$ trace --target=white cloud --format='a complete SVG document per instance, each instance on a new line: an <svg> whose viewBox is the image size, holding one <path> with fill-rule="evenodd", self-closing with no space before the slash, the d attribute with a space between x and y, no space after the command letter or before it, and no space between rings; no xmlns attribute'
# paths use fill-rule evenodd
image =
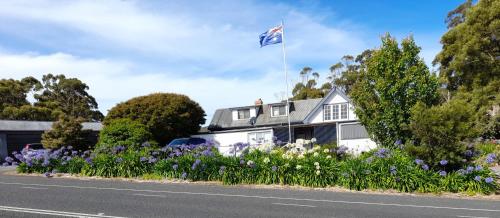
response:
<svg viewBox="0 0 500 218"><path fill-rule="evenodd" d="M246 105L251 105L256 98L261 97L267 101L275 101L274 93L279 92L285 87L275 83L281 79L281 73L272 74L252 80L244 80L236 78L220 78L210 77L188 78L180 78L172 73L165 72L136 74L130 73L135 65L125 62L117 62L101 59L85 59L62 53L58 53L47 55L21 54L10 54L0 53L0 78L13 78L18 79L28 76L34 76L40 79L42 75L49 73L58 74L62 73L69 77L77 77L90 86L89 93L95 97L100 105L100 110L105 112L117 103L130 98L155 92L171 92L185 94L201 104L208 114L207 121L209 122L216 108Z"/></svg>

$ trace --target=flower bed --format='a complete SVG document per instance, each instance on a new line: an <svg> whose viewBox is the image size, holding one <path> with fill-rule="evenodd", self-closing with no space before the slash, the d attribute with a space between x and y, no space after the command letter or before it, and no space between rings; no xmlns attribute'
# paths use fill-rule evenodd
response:
<svg viewBox="0 0 500 218"><path fill-rule="evenodd" d="M7 161L18 165L17 170L22 173L66 173L107 177L137 177L150 176L198 181L220 181L226 184L276 184L320 187L339 186L355 190L372 189L394 189L403 192L465 192L471 194L479 193L488 194L494 192L498 186L489 168L478 165L465 167L456 171L446 171L446 160L441 161L442 169L429 169L428 165L421 160L415 160L402 151L382 148L356 157L347 154L345 147L316 147L309 149L293 144L278 148L268 146L254 147L243 144L238 146L242 155L229 157L219 154L217 148L209 144L182 146L174 149L169 147L153 148L148 144L144 144L139 150L129 150L121 146L117 146L107 151L85 152L78 152L66 147L53 151L25 151L14 154L15 158Z"/></svg>

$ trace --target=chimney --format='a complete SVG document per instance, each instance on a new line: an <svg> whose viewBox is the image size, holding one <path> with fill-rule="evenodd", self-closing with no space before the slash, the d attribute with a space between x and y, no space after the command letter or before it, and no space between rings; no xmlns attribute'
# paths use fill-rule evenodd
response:
<svg viewBox="0 0 500 218"><path fill-rule="evenodd" d="M259 99L255 101L255 106L261 106L263 103L262 99L260 97Z"/></svg>

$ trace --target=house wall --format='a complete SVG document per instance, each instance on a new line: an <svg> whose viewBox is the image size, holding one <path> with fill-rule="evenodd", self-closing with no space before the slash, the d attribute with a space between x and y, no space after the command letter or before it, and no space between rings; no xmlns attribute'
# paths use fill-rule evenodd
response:
<svg viewBox="0 0 500 218"><path fill-rule="evenodd" d="M0 163L4 162L5 157L8 156L8 153L6 139L6 134L4 133L0 133Z"/></svg>
<svg viewBox="0 0 500 218"><path fill-rule="evenodd" d="M376 143L369 138L368 134L362 125L358 122L352 122L348 123L343 123L339 124L338 145L340 146L344 146L348 147L351 152L355 154L359 154L362 152L368 151L377 147ZM358 127L356 131L348 134L343 134L343 131L352 131L357 128L351 128L354 126ZM360 127L363 130L359 130Z"/></svg>
<svg viewBox="0 0 500 218"><path fill-rule="evenodd" d="M328 99L323 103L326 104L333 104L344 103L348 103L348 118L346 119L341 119L333 121L324 121L323 118L323 106L321 106L321 110L315 111L313 113L312 118L310 121L311 124L328 123L326 122L333 123L340 121L353 121L357 119L357 118L354 113L354 109L352 105L345 99L341 96L337 94L328 97Z"/></svg>
<svg viewBox="0 0 500 218"><path fill-rule="evenodd" d="M221 153L227 155L232 147L233 144L240 143L240 142L244 143L248 143L248 135L249 133L260 132L270 131L272 135L273 133L273 129L271 128L267 128L263 129L255 129L247 130L249 129L235 131L215 133L194 135L191 137L196 137L203 138L207 140L211 140L215 142L216 145Z"/></svg>

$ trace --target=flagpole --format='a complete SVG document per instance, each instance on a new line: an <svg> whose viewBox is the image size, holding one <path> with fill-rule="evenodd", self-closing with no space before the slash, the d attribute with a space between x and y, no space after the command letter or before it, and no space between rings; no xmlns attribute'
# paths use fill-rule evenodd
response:
<svg viewBox="0 0 500 218"><path fill-rule="evenodd" d="M286 98L287 104L286 109L287 107L288 128L289 138L288 142L291 143L292 143L291 127L290 116L290 112L289 93L289 87L288 76L286 60L285 40L285 32L284 23L282 19L281 23L282 29L282 41L283 61L285 74L286 86Z"/></svg>

